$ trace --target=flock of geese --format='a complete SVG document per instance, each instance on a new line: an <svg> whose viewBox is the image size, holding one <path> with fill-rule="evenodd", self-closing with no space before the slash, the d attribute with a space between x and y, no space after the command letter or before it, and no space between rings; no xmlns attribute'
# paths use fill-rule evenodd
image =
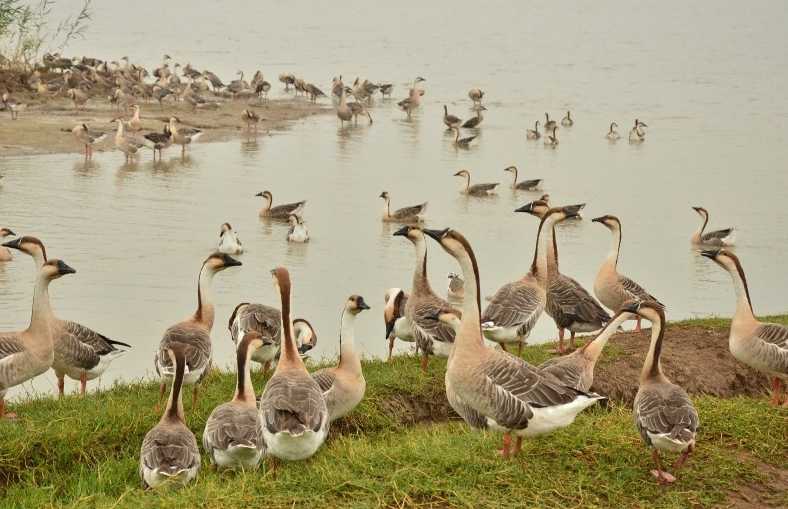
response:
<svg viewBox="0 0 788 509"><path fill-rule="evenodd" d="M390 358L395 339L414 343L424 371L431 356L448 357L444 384L449 403L471 428L495 431L504 435L500 453L505 459L519 454L523 439L543 435L571 425L579 413L606 397L591 391L595 366L609 338L628 320L651 322L651 339L640 376L633 410L636 429L652 452L656 467L652 473L660 483L670 483L694 449L700 418L687 393L664 375L660 361L666 327L665 306L637 282L617 271L622 242L622 221L613 214L592 219L611 232L611 249L599 268L592 294L560 268L556 226L565 221L580 220L584 204L553 206L547 194L514 210L539 219L532 261L523 275L501 286L482 308L480 270L471 242L458 230L423 228L428 203L392 210L390 193L382 191L383 221L403 224L394 234L412 246L415 258L411 289L388 288L383 313ZM221 468L254 469L267 457L296 462L313 456L326 440L331 422L352 412L364 397L366 386L360 356L354 345L354 320L370 306L361 295L350 295L344 303L338 340L340 353L338 365L310 373L301 358L317 343L317 334L307 319L294 317L291 302L293 283L287 269L279 266L270 272L280 305L239 302L227 322L236 350L237 383L231 399L212 410L202 435L202 446L211 463ZM244 253L243 245L229 222L221 226L217 250L203 261L198 272L197 307L193 314L166 329L154 354L154 367L160 381L159 409L169 384L169 396L158 423L145 436L140 451L139 474L146 488L194 481L201 467L201 453L195 436L187 424L181 396L186 386L192 386L192 405L196 405L199 387L213 364L211 333L216 319L211 287L216 274L243 265L235 256ZM77 323L57 318L49 303L49 283L77 271L61 260L49 257L42 240L3 228L0 237L13 239L1 244L0 263L12 260L11 249L32 257L37 271L30 324L24 331L0 333L0 419L17 417L6 409L3 397L8 390L53 368L62 396L65 376L80 381L80 394L85 395L87 382L101 375L112 362L132 347ZM734 242L733 228L707 232L709 213L703 207L693 207L703 222L690 241L731 275L737 298L729 339L731 355L772 379L772 404L788 404L788 328L756 320L742 263L729 248ZM83 80L109 79L126 96L144 81L147 71L129 64L125 57L119 63L49 58L50 67L62 69L60 89L74 94L91 88L71 85L78 71ZM267 94L271 86L260 77L254 87L240 78L226 85L212 73L183 67L184 84L167 60L153 73L159 84L149 89L153 98L182 84L193 98L195 84L236 96ZM351 88L336 78L330 92L337 98L336 113L342 124L363 115L373 122L366 105L374 92L390 96L392 86L357 79ZM552 317L558 330L557 356L536 367L518 356L543 312ZM288 241L305 242L310 236L302 219L306 201L274 206L271 191L262 191L260 217L289 222ZM460 274L450 273L447 298L438 295L429 285L427 255L431 240L456 261ZM174 115L160 132L143 135L159 153L174 142L184 151L202 132L184 127ZM444 108L444 124L455 132L455 143L466 147L475 137L460 138L460 129L477 129L484 119L483 90L469 91L476 115L464 122ZM139 127L139 105L133 103L131 120L116 118L116 146L130 158L145 144L128 133ZM498 183L473 183L468 169L454 174L464 180L463 193L477 196L492 193ZM417 77L399 107L409 116L421 103L423 78ZM92 146L105 136L83 124L71 130L90 158ZM251 379L251 360L275 370L258 398ZM289 74L279 80L314 99L325 95L320 89ZM518 181L517 167L510 166L513 190L537 191L542 179ZM558 123L545 114L545 143L556 147ZM643 142L646 125L637 119L629 135L630 142ZM679 454L670 474L662 464L661 452ZM22 106L3 94L3 103L15 119ZM576 333L599 333L583 346L574 345ZM538 120L526 138L542 139ZM37 87L43 94L53 89L38 76ZM559 124L568 128L575 123L569 111ZM607 135L612 142L620 138L613 122ZM248 110L243 113L249 127L256 123Z"/></svg>

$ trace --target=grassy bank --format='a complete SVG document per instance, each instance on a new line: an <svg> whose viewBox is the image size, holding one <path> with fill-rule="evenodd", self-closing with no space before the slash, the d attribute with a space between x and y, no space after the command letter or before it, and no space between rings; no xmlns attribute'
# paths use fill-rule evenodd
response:
<svg viewBox="0 0 788 509"><path fill-rule="evenodd" d="M0 507L226 507L363 507L386 506L423 507L575 507L669 507L710 506L727 503L730 490L749 494L760 505L788 506L788 410L771 408L763 398L732 398L694 397L702 422L698 448L674 487L658 486L648 474L652 462L633 426L629 407L615 404L583 413L573 427L526 443L523 452L515 461L503 462L494 453L499 436L472 432L448 409L443 391L444 361L434 360L426 377L419 372L417 360L402 356L389 364L375 360L365 364L368 394L356 412L333 427L328 443L309 461L280 465L276 470L234 474L213 472L204 462L197 484L177 491L146 493L140 489L137 473L139 447L143 436L159 417L153 410L158 391L155 383L143 382L117 386L87 399L37 400L13 406L23 416L17 423L0 423ZM200 438L209 410L233 393L233 374L215 373L206 380L197 409L186 399L189 426ZM548 346L528 347L524 356L534 363L548 357ZM703 322L699 327L717 327L721 324ZM263 382L259 376L254 378L259 391Z"/></svg>

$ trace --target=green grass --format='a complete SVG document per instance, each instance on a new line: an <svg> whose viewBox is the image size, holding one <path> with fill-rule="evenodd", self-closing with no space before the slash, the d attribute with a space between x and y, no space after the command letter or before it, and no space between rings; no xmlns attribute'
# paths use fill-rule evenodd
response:
<svg viewBox="0 0 788 509"><path fill-rule="evenodd" d="M697 448L675 486L663 488L648 475L652 460L633 427L630 409L618 406L585 412L572 427L525 443L523 452L515 461L503 461L493 453L500 441L499 435L474 432L450 414L443 390L444 360L432 359L428 375L421 375L415 358L398 357L390 364L375 360L364 364L368 387L366 398L354 413L334 425L327 444L310 460L247 473L215 473L205 461L196 483L183 489L145 492L140 488L137 469L141 439L160 417L152 410L159 392L154 382L125 383L88 398L40 399L13 405L23 417L17 422L0 422L0 507L254 507L376 507L380 506L429 507L707 507L724 502L728 489L765 480L758 462L788 470L788 410L771 408L764 399L695 397L702 421ZM209 411L233 393L234 375L214 373L203 383L198 408L192 410L189 397L185 398L188 424L199 438ZM547 345L526 348L524 356L533 363L548 358ZM775 506L788 504L786 492L769 494ZM258 391L264 381L255 375Z"/></svg>

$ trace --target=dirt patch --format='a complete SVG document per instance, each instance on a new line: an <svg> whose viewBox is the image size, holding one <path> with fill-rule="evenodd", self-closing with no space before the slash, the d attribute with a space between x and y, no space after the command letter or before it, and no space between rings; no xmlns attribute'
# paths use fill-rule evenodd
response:
<svg viewBox="0 0 788 509"><path fill-rule="evenodd" d="M739 396L761 397L768 393L768 381L766 377L736 360L729 351L727 329L714 329L696 326L676 326L668 324L664 339L661 361L663 371L670 380L684 388L691 395L704 394L724 398ZM644 358L649 346L650 329L639 333L621 333L612 337L595 370L593 390L607 396L612 400L631 405L638 388L638 381Z"/></svg>
<svg viewBox="0 0 788 509"><path fill-rule="evenodd" d="M779 468L762 462L745 451L739 451L738 457L740 461L753 464L764 478L761 482L743 484L729 492L725 503L721 504L720 507L743 509L754 509L766 507L788 507L788 470Z"/></svg>

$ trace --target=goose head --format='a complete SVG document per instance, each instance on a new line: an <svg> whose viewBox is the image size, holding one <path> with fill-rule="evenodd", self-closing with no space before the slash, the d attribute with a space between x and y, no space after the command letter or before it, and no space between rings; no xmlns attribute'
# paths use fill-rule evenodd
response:
<svg viewBox="0 0 788 509"><path fill-rule="evenodd" d="M516 174L517 172L518 171L516 166L512 165L513 166L505 167L503 171L512 173Z"/></svg>
<svg viewBox="0 0 788 509"><path fill-rule="evenodd" d="M0 228L0 238L4 238L10 236L15 236L16 234L11 230L7 228Z"/></svg>
<svg viewBox="0 0 788 509"><path fill-rule="evenodd" d="M698 206L693 206L692 209L699 215L704 219L708 218L708 212L705 208Z"/></svg>
<svg viewBox="0 0 788 509"><path fill-rule="evenodd" d="M546 200L540 199L528 203L522 206L515 210L515 212L524 212L539 218L543 218L547 212L550 208L549 204Z"/></svg>
<svg viewBox="0 0 788 509"><path fill-rule="evenodd" d="M420 241L423 241L424 237L424 231L420 228L416 226L411 226L407 225L409 226L404 226L395 232L394 231L393 236L401 236L405 237L413 243L415 244Z"/></svg>
<svg viewBox="0 0 788 509"><path fill-rule="evenodd" d="M228 268L233 267L242 266L242 262L226 254L217 252L210 255L203 263L203 267L211 273L214 274L218 273Z"/></svg>
<svg viewBox="0 0 788 509"><path fill-rule="evenodd" d="M470 172L467 170L461 170L457 172L452 176L467 178L469 181L470 177Z"/></svg>
<svg viewBox="0 0 788 509"><path fill-rule="evenodd" d="M415 83L425 82L426 80L426 79L420 76L419 76L415 78Z"/></svg>
<svg viewBox="0 0 788 509"><path fill-rule="evenodd" d="M43 277L50 281L58 279L66 275L75 274L76 270L71 267L61 260L57 259L53 259L46 262L41 269L41 273Z"/></svg>
<svg viewBox="0 0 788 509"><path fill-rule="evenodd" d="M362 296L353 294L347 300L345 304L345 310L353 315L357 315L363 311L370 309Z"/></svg>
<svg viewBox="0 0 788 509"><path fill-rule="evenodd" d="M396 321L400 318L404 316L404 304L407 298L407 296L403 290L399 288L389 288L384 295L385 308L384 306L384 321L386 328L386 340L390 337L395 325Z"/></svg>
<svg viewBox="0 0 788 509"><path fill-rule="evenodd" d="M621 230L621 225L620 220L616 216L610 215L606 215L598 217L592 219L592 222L597 222L603 225L612 231Z"/></svg>
<svg viewBox="0 0 788 509"><path fill-rule="evenodd" d="M296 344L300 355L304 356L307 352L315 347L317 343L317 335L313 327L307 320L300 318L293 320L293 328L296 340Z"/></svg>
<svg viewBox="0 0 788 509"><path fill-rule="evenodd" d="M38 238L29 236L22 236L3 244L3 247L5 247L18 250L34 258L39 264L43 265L48 260L45 246Z"/></svg>
<svg viewBox="0 0 788 509"><path fill-rule="evenodd" d="M390 198L389 194L387 191L383 191L379 196L379 198L386 200L389 200Z"/></svg>
<svg viewBox="0 0 788 509"><path fill-rule="evenodd" d="M272 202L272 196L271 192L267 190L256 194L255 196L260 197L261 197L268 202L269 206Z"/></svg>
<svg viewBox="0 0 788 509"><path fill-rule="evenodd" d="M230 225L231 224L226 222L222 224L220 231L220 237L224 235L224 234L233 230L232 226Z"/></svg>
<svg viewBox="0 0 788 509"><path fill-rule="evenodd" d="M741 264L737 256L727 249L710 249L701 251L700 255L710 259L730 273L738 272L744 281L743 269L741 268Z"/></svg>
<svg viewBox="0 0 788 509"><path fill-rule="evenodd" d="M613 132L618 126L616 122L612 122L610 125L610 132Z"/></svg>
<svg viewBox="0 0 788 509"><path fill-rule="evenodd" d="M294 214L290 214L288 217L288 222L291 227L294 227L299 224L302 224L302 221L300 217Z"/></svg>

